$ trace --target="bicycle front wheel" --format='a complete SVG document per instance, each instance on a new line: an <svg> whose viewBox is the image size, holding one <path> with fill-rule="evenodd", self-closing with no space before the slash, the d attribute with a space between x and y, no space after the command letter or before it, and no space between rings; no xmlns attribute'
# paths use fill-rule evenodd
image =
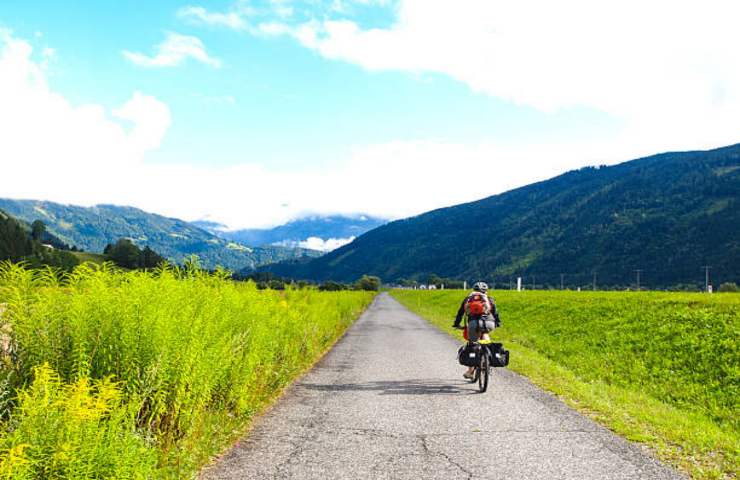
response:
<svg viewBox="0 0 740 480"><path fill-rule="evenodd" d="M481 393L486 392L488 386L489 380L490 369L489 356L488 352L486 348L484 348L480 360L479 373L478 377L479 389Z"/></svg>

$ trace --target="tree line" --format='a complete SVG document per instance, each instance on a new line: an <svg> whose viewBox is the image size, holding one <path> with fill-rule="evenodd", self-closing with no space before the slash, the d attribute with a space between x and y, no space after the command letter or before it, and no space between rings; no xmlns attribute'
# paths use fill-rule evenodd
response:
<svg viewBox="0 0 740 480"><path fill-rule="evenodd" d="M281 277L269 271L262 271L246 274L235 273L232 278L236 280L249 281L253 281L259 289L283 290L288 287L302 289L306 288L317 289L321 291L339 291L350 290L373 291L379 291L382 284L381 278L374 276L364 275L352 283L346 283L328 280L320 283L304 280L296 280L289 278Z"/></svg>
<svg viewBox="0 0 740 480"><path fill-rule="evenodd" d="M22 222L0 210L0 261L24 262L31 268L38 268L44 266L49 266L64 271L70 271L80 264L80 259L77 254L84 251L74 246L69 245L48 231L43 221L35 220L29 225ZM123 238L112 244L108 244L103 252L104 260L109 261L120 267L130 269L149 269L154 268L166 262L165 258L147 246L140 248L129 239Z"/></svg>
<svg viewBox="0 0 740 480"><path fill-rule="evenodd" d="M0 261L24 262L33 268L48 266L69 271L79 264L79 260L70 251L70 247L56 238L48 234L42 221L35 221L30 227L20 222L4 212L0 210Z"/></svg>
<svg viewBox="0 0 740 480"><path fill-rule="evenodd" d="M432 287L450 289L461 289L472 286L475 282L480 281L486 282L490 288L504 290L517 288L517 278L521 277L523 290L590 290L613 291L638 290L703 291L706 285L698 280L703 274L697 268L697 283L683 283L672 285L662 285L654 283L650 271L640 270L634 270L632 282L615 283L611 282L604 284L599 282L601 276L600 272L582 273L541 274L527 273L514 275L500 276L486 275L466 281L443 277L433 274L421 276L417 279L401 279L394 284L405 288ZM736 283L731 281L717 282L710 278L710 285L714 285L714 290L722 292L736 292L740 290ZM636 276L639 271L640 277Z"/></svg>
<svg viewBox="0 0 740 480"><path fill-rule="evenodd" d="M123 238L112 244L108 244L104 249L103 253L107 258L118 266L129 269L152 269L166 262L166 259L153 250L148 245L141 249L129 239Z"/></svg>

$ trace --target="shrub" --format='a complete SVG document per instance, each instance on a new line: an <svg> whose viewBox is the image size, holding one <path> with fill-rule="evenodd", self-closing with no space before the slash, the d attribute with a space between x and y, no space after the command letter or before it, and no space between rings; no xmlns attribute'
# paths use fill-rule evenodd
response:
<svg viewBox="0 0 740 480"><path fill-rule="evenodd" d="M86 479L101 478L149 479L156 465L156 453L132 428L135 411L123 404L121 392L116 384L109 379L93 381L83 378L65 385L47 364L34 368L34 382L29 388L21 391L18 398L18 405L11 416L5 431L0 437L0 477L16 479L63 478Z"/></svg>
<svg viewBox="0 0 740 480"><path fill-rule="evenodd" d="M165 259L147 246L142 250L129 239L120 239L115 244L106 246L103 253L118 266L130 269L142 268L149 269L154 268L165 262Z"/></svg>
<svg viewBox="0 0 740 480"><path fill-rule="evenodd" d="M340 291L348 289L345 285L337 282L331 281L326 281L320 285L319 289L323 291Z"/></svg>
<svg viewBox="0 0 740 480"><path fill-rule="evenodd" d="M355 283L355 290L374 291L379 291L381 283L380 277L364 275Z"/></svg>
<svg viewBox="0 0 740 480"><path fill-rule="evenodd" d="M154 271L121 271L109 266L83 265L61 279L50 270L29 270L8 263L0 265L0 303L8 303L0 323L10 334L8 349L14 352L13 356L0 355L8 391L17 393L35 377L33 366L47 365L59 379L39 383L62 392L57 399L69 394L80 379L87 379L94 399L114 390L121 394L112 401L126 429L150 440L158 462L157 476L188 477L269 399L318 357L348 327L374 296L364 292L320 292L313 290L258 291L254 282L233 282L221 271L210 274L197 269L193 262L188 268L160 268ZM4 462L11 458L27 458L24 448L40 448L45 452L65 448L62 436L45 437L28 433L12 441L5 439ZM45 399L31 394L19 402L27 407L13 411L12 435L34 424L44 408L30 416L25 414ZM33 456L39 468L53 468L54 455ZM91 450L90 457L102 462L100 469L108 469L107 460ZM15 469L23 460L11 461ZM32 392L40 391L35 380ZM75 426L60 423L61 429ZM141 459L148 465L148 456Z"/></svg>

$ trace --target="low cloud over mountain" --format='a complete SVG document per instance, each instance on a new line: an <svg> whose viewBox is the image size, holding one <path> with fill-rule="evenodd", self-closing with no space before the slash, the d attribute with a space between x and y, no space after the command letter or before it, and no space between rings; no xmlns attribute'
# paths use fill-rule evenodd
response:
<svg viewBox="0 0 740 480"><path fill-rule="evenodd" d="M205 229L218 236L252 246L268 245L303 248L328 252L347 244L364 233L386 223L386 220L362 214L355 215L313 215L293 220L283 225L268 229L245 229L229 231L227 226L213 221L205 221L193 222L198 226Z"/></svg>

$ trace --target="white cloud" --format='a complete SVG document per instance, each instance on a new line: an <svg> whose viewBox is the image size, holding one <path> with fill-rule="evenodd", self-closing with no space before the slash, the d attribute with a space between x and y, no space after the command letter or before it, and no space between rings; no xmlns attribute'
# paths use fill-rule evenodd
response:
<svg viewBox="0 0 740 480"><path fill-rule="evenodd" d="M85 202L89 201L88 190L99 193L105 190L106 183L117 180L109 172L111 168L123 171L140 164L146 151L158 147L170 123L169 107L154 98L136 92L128 102L116 111L115 115L128 121L129 128L115 121L100 104L73 105L49 87L44 70L45 58L38 62L32 60L33 47L26 41L13 37L9 31L0 31L0 142L0 159L4 180L3 193L20 197L39 196ZM48 52L41 56L48 57Z"/></svg>
<svg viewBox="0 0 740 480"><path fill-rule="evenodd" d="M205 8L197 6L187 6L182 8L177 12L177 16L195 23L200 23L213 26L223 26L237 30L245 29L247 25L245 18L251 11L232 11L224 13L214 12L208 12Z"/></svg>
<svg viewBox="0 0 740 480"><path fill-rule="evenodd" d="M209 56L202 41L196 37L183 35L172 32L167 32L165 40L156 47L156 54L152 56L148 56L144 54L125 50L122 52L125 58L137 65L145 67L171 67L179 65L188 58L192 58L200 62L218 69L222 65L220 60Z"/></svg>
<svg viewBox="0 0 740 480"><path fill-rule="evenodd" d="M48 69L50 63L55 59L56 55L56 50L49 47L47 47L42 50L42 59L41 66L44 70Z"/></svg>
<svg viewBox="0 0 740 480"><path fill-rule="evenodd" d="M281 18L286 19L294 15L295 9L292 4L292 0L270 0L269 2L271 7L274 14Z"/></svg>
<svg viewBox="0 0 740 480"><path fill-rule="evenodd" d="M128 192L116 197L115 203L133 204L149 210L187 219L212 218L233 228L274 226L310 212L328 214L365 212L373 216L397 218L418 214L436 208L473 200L558 174L568 168L576 168L588 163L606 163L633 158L642 152L629 145L613 144L608 158L603 158L604 145L534 144L525 149L492 144L465 145L456 143L416 140L358 147L326 168L306 167L302 169L277 170L249 163L227 167L142 166L136 193ZM482 172L478 183L471 184L469 173L471 169ZM155 180L168 178L166 185ZM105 198L111 198L113 193L108 191Z"/></svg>
<svg viewBox="0 0 740 480"><path fill-rule="evenodd" d="M740 120L740 48L740 32L734 19L740 18L740 3L724 0L701 2L658 0L650 2L631 0L616 2L525 0L514 2L502 0L401 0L397 6L397 20L387 28L363 28L355 21L341 17L341 7L334 17L318 16L308 22L290 23L274 16L256 21L250 32L260 35L287 35L326 58L352 63L371 71L398 71L445 74L466 84L476 92L549 112L569 107L583 107L607 113L623 122L630 141L648 140L659 144L678 139L687 146L702 147L735 141Z"/></svg>
<svg viewBox="0 0 740 480"><path fill-rule="evenodd" d="M343 238L335 238L323 239L316 237L311 237L299 243L299 247L310 249L327 252L334 250L353 241L355 237Z"/></svg>
<svg viewBox="0 0 740 480"><path fill-rule="evenodd" d="M138 91L133 94L131 99L119 108L113 111L113 115L118 118L130 121L134 126L128 136L131 143L140 151L145 151L155 149L159 146L162 139L169 128L171 121L169 107L152 96L147 96Z"/></svg>
<svg viewBox="0 0 740 480"><path fill-rule="evenodd" d="M274 226L306 213L363 213L386 218L398 218L453 204L474 200L587 164L612 163L671 148L696 148L695 138L678 138L639 131L639 123L606 141L546 142L533 140L524 144L481 143L467 144L429 139L416 139L359 146L329 161L331 165L284 169L252 163L226 166L147 163L146 154L159 146L171 121L168 107L159 100L136 91L128 102L111 112L99 104L74 105L50 88L40 59L35 62L31 44L0 31L0 134L0 170L4 179L0 196L16 198L37 198L84 205L111 203L135 206L153 212L186 219L210 218L234 228ZM471 181L470 169L480 173ZM702 119L713 125L714 118Z"/></svg>
<svg viewBox="0 0 740 480"><path fill-rule="evenodd" d="M277 246L296 247L303 248L325 252L328 252L336 249L353 241L356 237L353 236L345 238L333 238L323 239L319 237L309 237L302 241L285 241L276 243Z"/></svg>
<svg viewBox="0 0 740 480"><path fill-rule="evenodd" d="M396 24L386 29L375 28L364 30L350 20L327 20L314 26L315 40L307 44L327 57L352 62L371 70L398 70L445 73L470 85L474 90L547 110L575 105L585 105L621 114L633 114L651 106L667 107L682 91L693 102L704 103L717 87L711 80L718 77L717 69L738 71L740 55L734 45L740 44L740 30L731 27L740 13L736 2L723 1L693 2L660 1L646 2L630 0L608 3L585 0L566 0L559 2L535 0L514 2L499 0L402 0ZM720 76L724 86L737 78Z"/></svg>

